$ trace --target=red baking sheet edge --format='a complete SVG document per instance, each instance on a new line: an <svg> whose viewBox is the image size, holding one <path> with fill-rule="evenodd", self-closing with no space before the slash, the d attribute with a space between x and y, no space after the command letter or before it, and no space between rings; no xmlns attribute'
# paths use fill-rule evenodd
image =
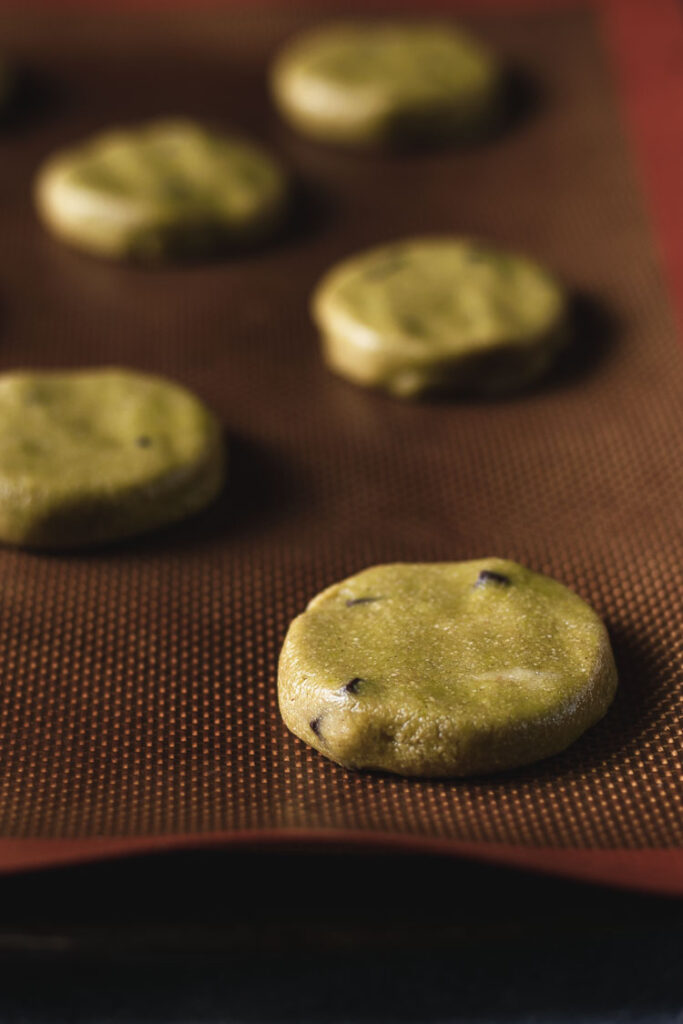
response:
<svg viewBox="0 0 683 1024"><path fill-rule="evenodd" d="M683 851L678 849L634 850L586 850L516 846L494 843L479 843L360 831L291 829L285 830L224 832L195 835L171 835L127 838L47 839L0 839L0 872L7 873L65 866L138 855L212 848L292 852L340 851L365 854L380 853L448 855L605 885L629 888L665 896L683 896Z"/></svg>
<svg viewBox="0 0 683 1024"><path fill-rule="evenodd" d="M180 835L123 838L53 839L0 839L0 872L9 873L156 852L214 847L238 849L339 849L376 852L430 853L462 857L586 881L671 896L683 896L683 849L593 850L519 846L361 832L305 829L226 832L192 836ZM655 231L655 238L679 325L683 323L683 14L676 0L593 0L614 68L623 114ZM573 5L562 0L482 0L477 4L443 3L434 5L451 10L491 9L534 10ZM92 8L110 6L108 0L80 4ZM164 6L164 0L151 0L149 6Z"/></svg>

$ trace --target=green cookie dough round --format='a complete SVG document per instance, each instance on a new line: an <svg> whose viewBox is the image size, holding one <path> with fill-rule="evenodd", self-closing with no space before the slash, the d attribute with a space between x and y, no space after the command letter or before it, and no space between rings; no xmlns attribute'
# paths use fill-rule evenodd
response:
<svg viewBox="0 0 683 1024"><path fill-rule="evenodd" d="M212 412L188 390L166 379L117 368L76 371L13 372L0 375L0 541L18 545L54 548L88 545L123 538L178 520L202 508L215 497L223 483L225 455L221 427Z"/></svg>
<svg viewBox="0 0 683 1024"><path fill-rule="evenodd" d="M45 225L61 239L93 254L116 259L151 262L207 256L235 246L252 244L269 236L280 226L287 203L287 180L279 165L259 147L241 138L214 133L190 121L168 120L107 132L49 158L38 173L35 189L36 207Z"/></svg>
<svg viewBox="0 0 683 1024"><path fill-rule="evenodd" d="M389 145L454 139L465 140L482 133L499 114L502 75L497 61L475 39L449 23L379 21L329 24L294 38L276 58L270 75L274 99L284 117L298 130L319 140L349 145L380 144Z"/></svg>
<svg viewBox="0 0 683 1024"><path fill-rule="evenodd" d="M464 776L514 768L562 751L604 715L615 693L618 678L606 629L589 606L561 584L510 561L492 558L459 563L394 564L372 567L326 589L291 623L280 657L278 689L281 714L291 732L344 767L383 770L411 776Z"/></svg>
<svg viewBox="0 0 683 1024"><path fill-rule="evenodd" d="M475 240L447 236L408 239L368 250L336 265L323 279L313 295L312 314L322 336L324 357L331 369L357 384L381 388L398 397L413 397L434 390L493 396L520 389L543 375L568 337L566 292L544 269L524 256L511 254Z"/></svg>

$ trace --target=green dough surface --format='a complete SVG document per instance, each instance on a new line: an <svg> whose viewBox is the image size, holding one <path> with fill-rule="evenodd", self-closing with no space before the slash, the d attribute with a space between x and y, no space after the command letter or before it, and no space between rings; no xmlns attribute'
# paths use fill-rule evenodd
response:
<svg viewBox="0 0 683 1024"><path fill-rule="evenodd" d="M13 372L0 375L0 541L27 546L48 547L78 546L109 541L146 531L189 515L213 500L223 483L225 455L220 424L203 403L184 388L168 380L121 369L104 369L62 372Z"/></svg>
<svg viewBox="0 0 683 1024"><path fill-rule="evenodd" d="M109 131L49 158L39 171L35 189L36 207L45 225L60 238L88 252L110 258L146 262L204 257L234 246L252 244L272 234L281 224L287 203L288 182L278 164L258 146L241 138L214 133L191 121L158 121L134 128Z"/></svg>
<svg viewBox="0 0 683 1024"><path fill-rule="evenodd" d="M291 732L344 767L382 770L412 776L464 776L514 768L562 751L604 715L615 694L617 675L609 640L602 622L585 602L561 584L505 559L491 558L460 563L392 564L372 567L326 589L291 624L281 652L278 683L280 712Z"/></svg>
<svg viewBox="0 0 683 1024"><path fill-rule="evenodd" d="M331 369L358 384L380 388L400 397L413 397L429 391L450 391L493 396L522 388L546 373L567 337L567 300L564 289L541 266L523 256L509 253L472 239L445 236L408 239L368 250L336 265L324 277L313 295L312 316L322 335L324 357Z"/></svg>
<svg viewBox="0 0 683 1024"><path fill-rule="evenodd" d="M349 145L380 144L391 145L447 139L466 140L483 132L497 116L500 107L501 73L497 62L477 41L451 23L378 21L330 24L305 33L286 45L275 61L270 75L274 99L284 117L301 131L320 140Z"/></svg>

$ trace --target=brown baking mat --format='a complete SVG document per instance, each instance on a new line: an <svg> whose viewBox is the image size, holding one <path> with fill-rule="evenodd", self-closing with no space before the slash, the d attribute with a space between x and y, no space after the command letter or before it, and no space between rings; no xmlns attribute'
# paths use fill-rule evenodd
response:
<svg viewBox="0 0 683 1024"><path fill-rule="evenodd" d="M232 476L224 497L193 521L132 543L83 554L0 553L0 867L17 866L40 839L53 839L46 861L85 856L85 847L115 853L170 837L262 841L436 842L484 856L503 848L507 859L541 863L547 848L563 848L565 871L595 851L656 850L683 845L681 763L683 708L680 634L683 554L681 457L683 365L596 26L588 10L489 14L466 19L519 69L519 101L503 136L474 150L390 158L337 152L294 138L268 106L263 70L277 43L316 17L258 10L196 12L1 14L3 45L30 69L23 114L5 127L1 142L0 367L121 364L172 375L198 391L223 417L232 448ZM287 734L276 707L276 659L288 622L318 589L369 564L392 560L451 560L489 555L509 556L557 577L589 600L608 623L622 677L619 695L608 716L565 754L509 775L463 782L419 781L344 771ZM411 405L356 389L324 372L306 310L317 277L338 257L378 241L437 230L473 233L527 250L557 270L579 296L575 352L542 388L502 403L447 401ZM44 234L31 213L30 180L38 161L55 147L105 125L181 113L245 128L280 151L302 183L298 223L274 248L242 259L179 270L146 271L106 265L70 252Z"/></svg>

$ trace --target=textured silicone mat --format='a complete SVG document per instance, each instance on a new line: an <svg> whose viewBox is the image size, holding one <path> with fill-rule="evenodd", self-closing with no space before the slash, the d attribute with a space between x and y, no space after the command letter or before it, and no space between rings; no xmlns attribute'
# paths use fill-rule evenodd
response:
<svg viewBox="0 0 683 1024"><path fill-rule="evenodd" d="M683 844L681 615L683 590L681 354L622 132L602 45L589 11L488 15L467 20L522 72L515 114L502 137L472 150L391 158L335 152L297 139L278 123L269 106L262 73L271 52L291 31L316 19L287 11L1 16L5 46L34 70L33 106L5 128L1 141L0 367L120 364L167 373L197 390L223 417L232 449L231 484L215 507L188 523L119 547L68 556L0 551L0 829L5 841L52 838L55 858L83 849L68 840L116 836L108 851L126 850L126 840L163 835L323 839L326 834L366 843L388 836L482 844L584 851L674 847ZM513 774L465 782L417 781L344 771L290 737L278 719L275 687L278 650L288 622L324 585L376 561L462 559L490 554L514 558L561 579L591 602L608 623L620 667L621 691L608 717L565 754ZM377 241L438 230L474 233L532 253L555 269L577 294L577 338L573 353L541 388L502 403L447 401L412 406L358 390L324 372L306 310L317 276L336 258ZM243 127L279 150L302 184L297 225L274 248L242 259L180 270L144 271L106 265L68 251L42 233L32 213L29 182L39 160L56 146L112 123L178 113Z"/></svg>

